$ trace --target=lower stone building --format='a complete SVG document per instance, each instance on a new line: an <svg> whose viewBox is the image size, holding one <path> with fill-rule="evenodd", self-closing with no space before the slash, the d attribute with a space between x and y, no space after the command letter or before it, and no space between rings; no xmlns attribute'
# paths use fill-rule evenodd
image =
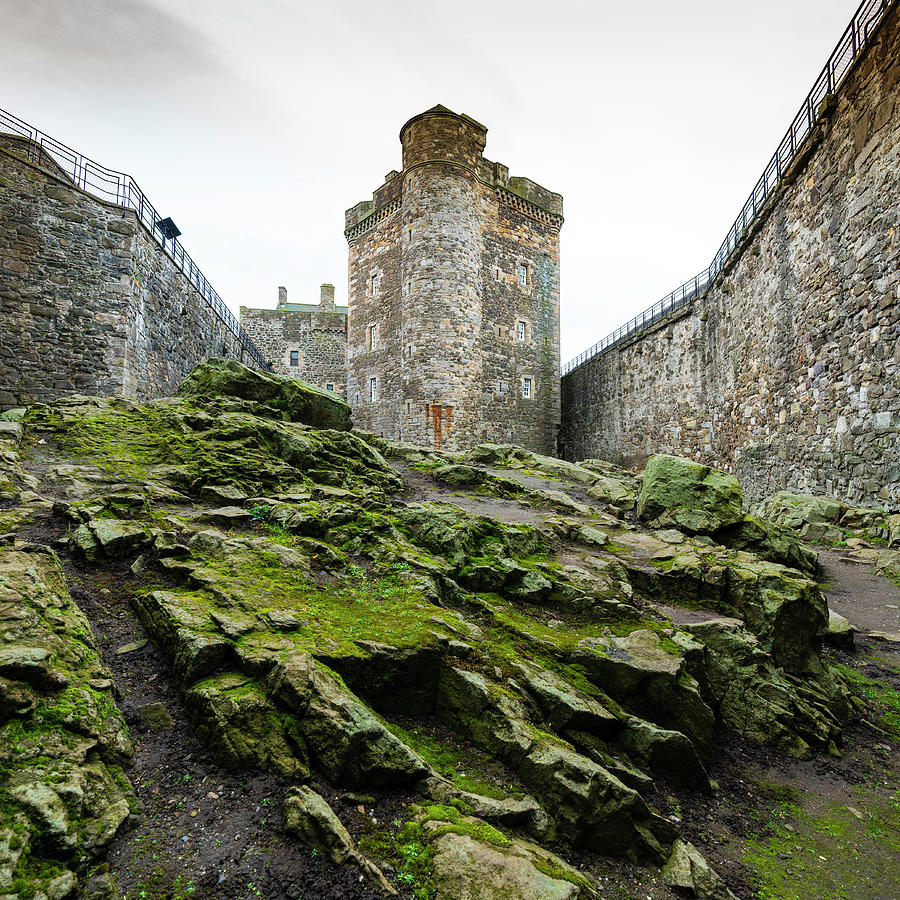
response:
<svg viewBox="0 0 900 900"><path fill-rule="evenodd" d="M319 305L288 302L286 287L278 287L278 302L275 309L240 307L240 319L242 327L271 365L276 374L299 378L317 386L346 395L347 375L347 307L335 305L333 284L322 284Z"/></svg>

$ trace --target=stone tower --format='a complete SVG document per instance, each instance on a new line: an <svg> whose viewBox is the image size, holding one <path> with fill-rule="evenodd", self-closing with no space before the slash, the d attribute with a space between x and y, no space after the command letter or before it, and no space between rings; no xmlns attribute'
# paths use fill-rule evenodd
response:
<svg viewBox="0 0 900 900"><path fill-rule="evenodd" d="M483 158L487 128L467 116L437 106L410 119L401 130L402 172L391 171L371 199L347 210L345 235L349 243L348 396L356 426L420 445L453 450L484 442L516 443L543 453L555 453L560 411L559 352L559 234L562 223L562 198L525 178L510 178L507 167Z"/></svg>

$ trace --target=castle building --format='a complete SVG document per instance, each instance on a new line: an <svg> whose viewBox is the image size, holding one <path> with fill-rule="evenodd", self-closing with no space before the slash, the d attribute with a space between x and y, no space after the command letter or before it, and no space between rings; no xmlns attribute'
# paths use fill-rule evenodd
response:
<svg viewBox="0 0 900 900"><path fill-rule="evenodd" d="M240 306L240 322L243 329L268 360L276 374L299 378L318 386L345 395L347 383L347 307L335 305L333 284L322 284L319 305L288 302L286 287L278 287L278 301L275 310Z"/></svg>
<svg viewBox="0 0 900 900"><path fill-rule="evenodd" d="M483 157L487 129L471 118L439 105L410 119L401 130L402 172L391 171L372 197L346 211L345 234L349 246L348 357L347 395L357 427L420 445L456 450L484 442L515 443L542 453L555 453L560 414L559 342L559 236L562 223L562 197L523 177L510 177L507 167Z"/></svg>

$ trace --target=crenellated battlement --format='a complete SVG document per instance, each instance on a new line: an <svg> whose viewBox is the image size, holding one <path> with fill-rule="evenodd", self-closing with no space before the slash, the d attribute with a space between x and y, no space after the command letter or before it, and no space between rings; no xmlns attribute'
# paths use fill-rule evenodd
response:
<svg viewBox="0 0 900 900"><path fill-rule="evenodd" d="M402 127L400 134L403 151L403 172L392 171L386 176L384 184L375 191L371 200L362 201L345 212L345 236L349 242L374 226L387 215L399 209L406 175L421 167L443 164L458 167L486 186L499 189L498 199L542 222L554 223L560 228L563 222L563 199L561 195L550 191L530 179L519 176L510 177L508 167L485 158L482 153L486 145L487 128L465 114L456 114L440 104L412 118ZM508 194L513 196L506 200L502 199Z"/></svg>

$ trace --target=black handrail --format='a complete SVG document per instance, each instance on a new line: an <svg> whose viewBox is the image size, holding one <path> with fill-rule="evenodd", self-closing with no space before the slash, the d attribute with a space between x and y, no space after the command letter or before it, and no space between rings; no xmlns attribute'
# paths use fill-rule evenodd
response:
<svg viewBox="0 0 900 900"><path fill-rule="evenodd" d="M748 227L759 215L768 197L781 182L809 132L825 113L826 101L834 94L853 64L868 44L872 34L896 0L863 0L800 109L707 269L667 295L655 304L561 367L561 374L565 375L595 356L618 344L697 297L725 266L729 258L741 243Z"/></svg>
<svg viewBox="0 0 900 900"><path fill-rule="evenodd" d="M106 168L26 123L17 117L0 108L0 130L27 139L28 159L39 165L45 165L49 159L80 189L113 204L132 210L154 239L201 295L207 304L238 340L245 352L266 371L272 371L272 367L255 345L177 238L166 239L157 226L162 218L131 176Z"/></svg>

